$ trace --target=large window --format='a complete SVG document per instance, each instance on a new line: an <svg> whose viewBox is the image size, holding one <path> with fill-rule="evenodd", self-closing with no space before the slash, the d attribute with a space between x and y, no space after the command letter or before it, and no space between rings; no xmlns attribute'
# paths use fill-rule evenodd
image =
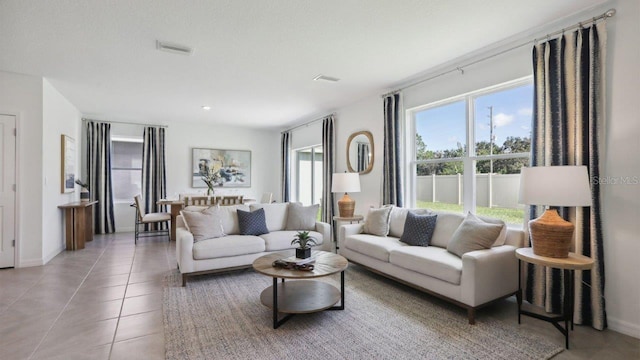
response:
<svg viewBox="0 0 640 360"><path fill-rule="evenodd" d="M470 211L480 214L500 218L511 224L523 224L523 206L518 204L519 175L520 168L529 164L531 131L531 118L533 99L533 87L530 79L514 82L478 91L450 99L409 110L408 116L415 141L411 149L412 189L414 206L459 212Z"/></svg>
<svg viewBox="0 0 640 360"><path fill-rule="evenodd" d="M141 193L142 165L142 159L143 145L142 138L130 138L112 137L112 153L111 164L112 182L114 202L132 202L134 196Z"/></svg>
<svg viewBox="0 0 640 360"><path fill-rule="evenodd" d="M322 149L322 145L300 149L295 151L296 173L296 199L305 205L318 204L322 195L322 187L323 169L322 160L323 156Z"/></svg>

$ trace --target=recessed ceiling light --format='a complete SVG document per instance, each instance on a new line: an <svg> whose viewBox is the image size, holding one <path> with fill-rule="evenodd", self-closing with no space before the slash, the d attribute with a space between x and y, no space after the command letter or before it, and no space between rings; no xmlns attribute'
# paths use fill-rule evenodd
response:
<svg viewBox="0 0 640 360"><path fill-rule="evenodd" d="M202 109L206 111L208 111L212 108L209 106L205 106L207 105L203 106L202 105Z"/></svg>
<svg viewBox="0 0 640 360"><path fill-rule="evenodd" d="M340 79L335 77L327 76L320 74L313 78L314 81L320 81L320 80L332 82L336 82L340 80Z"/></svg>

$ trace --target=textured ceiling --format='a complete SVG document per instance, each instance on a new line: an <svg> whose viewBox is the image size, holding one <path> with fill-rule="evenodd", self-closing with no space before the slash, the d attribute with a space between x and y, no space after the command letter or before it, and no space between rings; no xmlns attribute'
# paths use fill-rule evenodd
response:
<svg viewBox="0 0 640 360"><path fill-rule="evenodd" d="M281 127L327 113L369 95L379 93L421 72L529 29L535 28L603 2L599 0L544 0L526 1L500 0L307 0L203 0L197 1L157 0L114 1L94 0L0 0L0 70L45 77L86 116L100 119L160 123L175 121L222 123L261 127ZM191 57L156 51L155 40L184 44L196 50ZM311 81L318 73L339 78L337 83ZM201 105L211 105L211 111L202 111Z"/></svg>

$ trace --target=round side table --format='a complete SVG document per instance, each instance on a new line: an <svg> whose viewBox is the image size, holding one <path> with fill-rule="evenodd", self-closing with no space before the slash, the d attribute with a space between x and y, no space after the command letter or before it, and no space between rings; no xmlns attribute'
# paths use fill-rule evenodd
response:
<svg viewBox="0 0 640 360"><path fill-rule="evenodd" d="M568 258L554 258L541 256L534 254L532 248L520 248L516 250L516 256L519 260L519 289L517 294L518 310L518 324L521 320L519 316L524 315L532 317L552 323L565 337L565 341L566 349L569 349L569 322L573 331L574 293L574 276L575 270L590 270L594 264L594 260L585 256L573 253L569 253ZM522 261L532 264L553 268L562 269L564 282L563 287L564 296L562 314L558 314L548 313L542 308L528 304L523 307L522 298L522 290L521 277ZM564 328L559 323L560 321L564 321Z"/></svg>

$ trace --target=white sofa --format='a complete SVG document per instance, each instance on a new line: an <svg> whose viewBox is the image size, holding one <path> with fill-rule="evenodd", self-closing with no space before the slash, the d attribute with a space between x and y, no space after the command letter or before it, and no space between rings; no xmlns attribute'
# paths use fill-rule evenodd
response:
<svg viewBox="0 0 640 360"><path fill-rule="evenodd" d="M447 244L465 217L461 214L433 211L438 215L434 232L429 246L411 246L400 241L408 209L394 208L389 219L389 235L385 237L362 233L363 224L344 225L340 227L338 239L338 252L350 261L363 266L374 272L451 302L466 309L468 314L469 323L474 325L476 309L496 300L514 295L518 289L518 262L515 256L515 249L524 245L524 231L506 228L506 236L501 234L505 244L485 249L468 252L459 257L447 251Z"/></svg>
<svg viewBox="0 0 640 360"><path fill-rule="evenodd" d="M221 222L225 236L194 242L194 236L185 226L183 216L178 216L176 231L176 253L179 269L182 275L182 286L185 286L188 276L250 267L255 259L268 253L282 251L296 248L291 243L298 230L286 230L287 226L289 203L274 203L270 204L237 205L220 207L224 214ZM237 213L238 209L245 211L253 211L262 207L265 211L266 225L269 232L258 236L248 235L240 235ZM318 245L313 249L331 251L331 226L327 223L316 221L314 230L310 231L310 235L316 238ZM190 207L184 210L199 211L207 207Z"/></svg>

